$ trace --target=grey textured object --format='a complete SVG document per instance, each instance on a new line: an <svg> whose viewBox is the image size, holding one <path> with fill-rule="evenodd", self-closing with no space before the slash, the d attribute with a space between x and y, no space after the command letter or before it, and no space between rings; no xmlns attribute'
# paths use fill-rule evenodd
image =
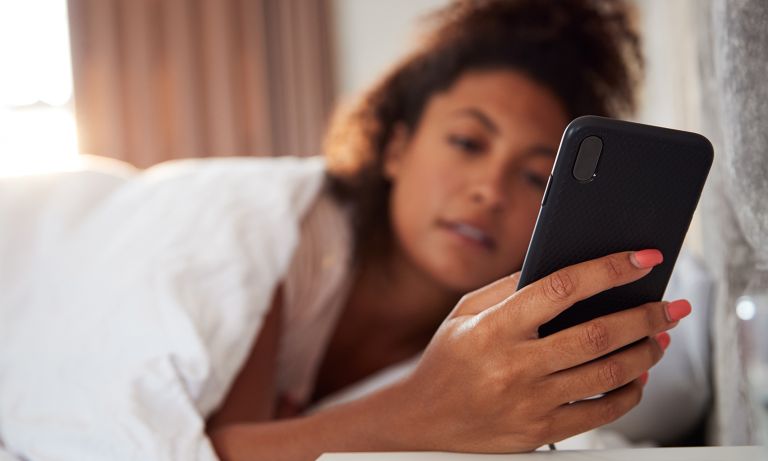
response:
<svg viewBox="0 0 768 461"><path fill-rule="evenodd" d="M730 194L738 205L734 209L745 238L760 260L768 263L768 3L763 0L721 1L716 2L713 12L715 47L715 74L722 90L720 94L722 113L724 166Z"/></svg>
<svg viewBox="0 0 768 461"><path fill-rule="evenodd" d="M720 284L712 323L715 396L711 436L712 443L730 445L754 443L756 439L754 418L749 409L741 348L734 307L737 299L744 291L757 264L768 262L768 5L764 0L715 0L702 4L702 22L701 35L704 130L716 146L716 158L710 183L704 195L702 213L707 263Z"/></svg>

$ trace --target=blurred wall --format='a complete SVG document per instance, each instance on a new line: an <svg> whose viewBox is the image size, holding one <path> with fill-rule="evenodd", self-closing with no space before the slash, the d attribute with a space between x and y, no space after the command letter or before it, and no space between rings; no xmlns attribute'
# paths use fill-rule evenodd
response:
<svg viewBox="0 0 768 461"><path fill-rule="evenodd" d="M347 98L364 89L403 54L418 31L418 19L436 8L448 4L449 0L331 0L334 20L332 38L336 58L335 75L336 93L342 98Z"/></svg>

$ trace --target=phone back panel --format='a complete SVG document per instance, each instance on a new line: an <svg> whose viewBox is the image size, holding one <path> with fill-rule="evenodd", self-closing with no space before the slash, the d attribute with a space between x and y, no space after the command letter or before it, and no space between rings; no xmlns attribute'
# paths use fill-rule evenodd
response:
<svg viewBox="0 0 768 461"><path fill-rule="evenodd" d="M576 119L566 128L524 263L519 284L520 288L566 266L621 251L655 248L663 252L664 262L653 269L649 275L633 283L608 290L576 304L539 329L541 337L594 318L646 303L661 300L697 204L713 159L712 146L706 138L698 134L587 115ZM588 182L580 182L572 174L580 144L587 136L598 136L604 142L594 178Z"/></svg>

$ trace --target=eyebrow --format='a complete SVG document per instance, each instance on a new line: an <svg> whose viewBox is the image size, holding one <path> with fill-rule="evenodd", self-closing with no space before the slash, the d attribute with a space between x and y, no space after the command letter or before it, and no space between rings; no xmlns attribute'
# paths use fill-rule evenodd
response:
<svg viewBox="0 0 768 461"><path fill-rule="evenodd" d="M499 134L499 129L497 125L484 113L480 110L473 108L466 108L457 111L455 115L467 115L473 117L483 125L489 130L495 134Z"/></svg>

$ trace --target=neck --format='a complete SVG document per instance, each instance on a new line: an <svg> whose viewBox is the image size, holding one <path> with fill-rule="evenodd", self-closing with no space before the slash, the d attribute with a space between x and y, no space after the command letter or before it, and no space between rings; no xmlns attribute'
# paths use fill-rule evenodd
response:
<svg viewBox="0 0 768 461"><path fill-rule="evenodd" d="M392 256L385 260L372 260L361 264L355 284L350 295L347 315L359 322L374 327L376 331L395 337L402 341L417 341L430 338L436 329L460 298L461 293L446 288L416 266L400 251L394 251Z"/></svg>

